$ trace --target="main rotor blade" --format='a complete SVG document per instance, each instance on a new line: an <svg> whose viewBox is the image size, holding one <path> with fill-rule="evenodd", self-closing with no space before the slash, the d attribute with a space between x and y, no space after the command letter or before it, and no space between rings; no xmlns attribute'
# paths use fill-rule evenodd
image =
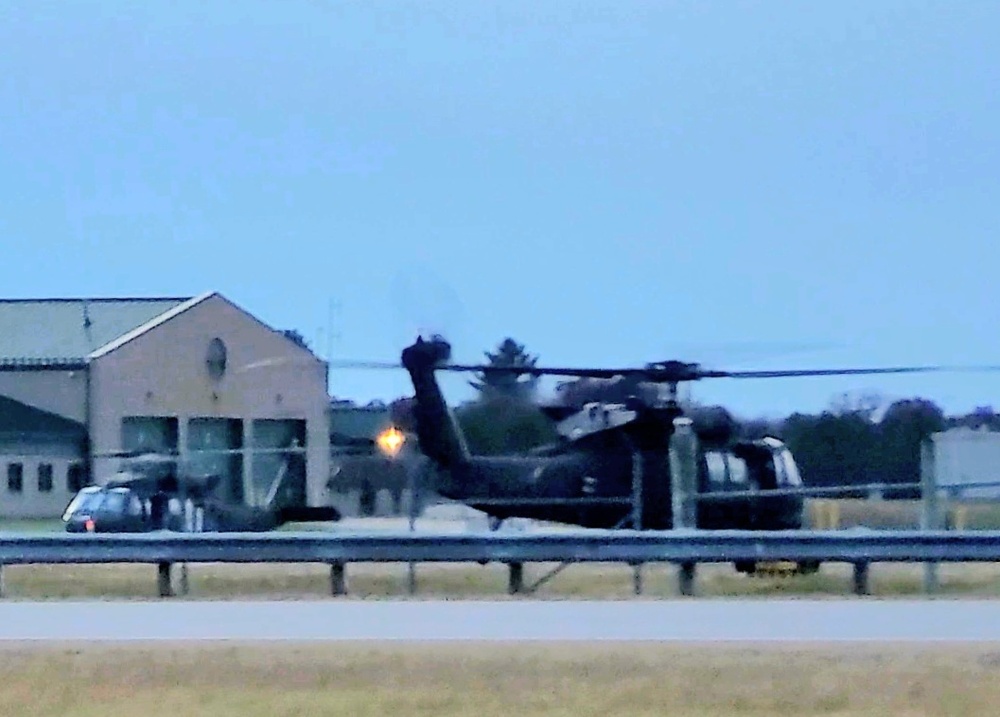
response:
<svg viewBox="0 0 1000 717"><path fill-rule="evenodd" d="M822 369L730 371L687 368L682 363L674 367L619 368L614 369L530 367L500 367L484 365L441 365L440 370L483 373L510 373L537 376L559 376L608 379L618 377L633 377L650 382L681 382L712 378L726 378L749 379L832 376L912 374L923 373L977 373L1000 372L1000 365L970 366L928 366Z"/></svg>
<svg viewBox="0 0 1000 717"><path fill-rule="evenodd" d="M621 368L583 368L515 366L496 366L480 364L441 364L435 368L442 371L488 374L505 373L518 375L610 379L617 377L634 378L649 382L681 382L712 378L752 379L831 376L911 374L926 373L981 373L1000 372L1000 365L958 366L927 366L782 370L751 370L733 371L702 369L690 364L668 362L657 366ZM359 361L332 361L329 366L333 369L355 369L398 370L404 368L397 362Z"/></svg>
<svg viewBox="0 0 1000 717"><path fill-rule="evenodd" d="M702 371L702 378L767 378L860 375L935 373L983 373L1000 371L1000 365L987 365L985 366L925 366L869 368L826 369L784 370L716 371Z"/></svg>
<svg viewBox="0 0 1000 717"><path fill-rule="evenodd" d="M576 368L564 368L512 366L470 365L458 364L439 365L438 370L458 372L491 373L510 373L535 376L562 376L588 378L613 378L617 376L635 375L644 376L651 374L650 370L636 368L618 369Z"/></svg>
<svg viewBox="0 0 1000 717"><path fill-rule="evenodd" d="M329 367L333 369L386 370L399 370L403 368L402 364L398 362L368 361L335 360L328 363Z"/></svg>
<svg viewBox="0 0 1000 717"><path fill-rule="evenodd" d="M649 370L632 368L628 369L554 368L532 367L507 367L487 365L441 364L435 370L455 372L486 373L512 373L536 376L548 375L561 376L604 378L612 378L616 376L633 374L640 375L647 375ZM329 362L329 367L333 369L360 370L400 370L405 368L398 362L334 360Z"/></svg>

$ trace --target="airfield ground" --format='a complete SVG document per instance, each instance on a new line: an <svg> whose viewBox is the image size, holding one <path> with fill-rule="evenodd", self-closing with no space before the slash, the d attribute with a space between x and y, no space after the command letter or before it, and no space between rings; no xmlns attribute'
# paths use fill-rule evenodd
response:
<svg viewBox="0 0 1000 717"><path fill-rule="evenodd" d="M39 717L72 714L82 717L155 717L188 714L249 717L334 714L367 715L395 714L449 716L620 715L726 716L879 715L966 716L992 714L1000 696L1000 646L789 645L577 644L426 644L244 645L240 644L115 646L100 644L60 646L14 643L0 646L0 710L4 714L30 714Z"/></svg>

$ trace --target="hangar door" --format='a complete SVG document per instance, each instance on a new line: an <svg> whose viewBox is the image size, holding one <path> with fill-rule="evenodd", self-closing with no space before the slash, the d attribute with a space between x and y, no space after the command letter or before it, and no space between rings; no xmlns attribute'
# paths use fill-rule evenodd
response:
<svg viewBox="0 0 1000 717"><path fill-rule="evenodd" d="M242 419L224 418L196 417L189 420L187 433L188 469L194 475L220 475L222 480L216 494L219 498L235 502L244 502L243 467L243 423Z"/></svg>
<svg viewBox="0 0 1000 717"><path fill-rule="evenodd" d="M254 505L261 505L306 506L306 421L302 419L259 419L252 422L252 473L250 502Z"/></svg>

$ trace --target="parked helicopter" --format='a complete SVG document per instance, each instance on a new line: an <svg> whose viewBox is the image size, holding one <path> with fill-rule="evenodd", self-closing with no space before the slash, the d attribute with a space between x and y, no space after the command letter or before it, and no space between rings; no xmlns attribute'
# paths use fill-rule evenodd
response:
<svg viewBox="0 0 1000 717"><path fill-rule="evenodd" d="M335 521L342 517L335 508L286 505L278 498L282 475L277 478L262 507L251 506L221 499L214 494L222 478L216 474L193 474L183 471L178 454L144 451L124 451L100 456L123 459L122 469L100 485L86 486L77 493L68 505L62 517L67 532L147 532L165 530L184 532L252 532L272 530L288 522Z"/></svg>
<svg viewBox="0 0 1000 717"><path fill-rule="evenodd" d="M908 367L857 369L734 371L707 370L695 363L666 361L635 368L605 369L450 364L451 345L437 334L427 339L420 337L402 352L401 363L344 362L346 368L405 368L414 386L413 408L418 445L435 469L433 489L444 497L461 502L490 515L495 528L506 518L521 517L601 529L630 528L663 530L673 527L672 483L675 453L671 443L677 420L685 417L677 394L678 384L712 378L754 379L792 377L915 373L952 370L997 371L1000 366L954 368L942 367ZM666 387L666 398L648 403L637 399L618 405L595 403L580 408L557 406L541 407L557 424L561 441L524 455L472 456L437 382L436 371L479 373L504 372L522 375L607 379L626 377ZM704 529L782 530L802 528L804 501L800 495L768 495L769 491L801 485L801 477L791 452L776 436L755 440L734 440L732 425L705 415L690 416L697 446L697 492L751 492L750 496L696 504L694 526ZM634 510L637 482L642 506Z"/></svg>

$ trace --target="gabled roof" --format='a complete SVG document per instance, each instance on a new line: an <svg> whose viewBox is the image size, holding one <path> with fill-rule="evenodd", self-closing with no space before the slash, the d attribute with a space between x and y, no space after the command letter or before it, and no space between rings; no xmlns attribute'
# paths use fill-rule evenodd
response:
<svg viewBox="0 0 1000 717"><path fill-rule="evenodd" d="M90 354L187 301L190 297L62 298L38 299L0 299L0 367L82 365Z"/></svg>
<svg viewBox="0 0 1000 717"><path fill-rule="evenodd" d="M5 396L0 396L0 436L7 434L26 434L81 439L86 436L86 429L82 424L59 415L33 407Z"/></svg>
<svg viewBox="0 0 1000 717"><path fill-rule="evenodd" d="M95 359L110 353L172 319L213 297L217 297L255 322L263 329L274 333L285 341L297 345L316 361L321 364L326 363L310 349L289 337L288 333L274 328L232 301L215 291L210 291L180 302L142 324L123 334L88 354L87 359Z"/></svg>
<svg viewBox="0 0 1000 717"><path fill-rule="evenodd" d="M194 297L86 299L28 299L0 300L0 369L20 369L85 368L89 361L108 354L212 297L219 297L266 329L299 346L285 331L279 331L216 292L210 291ZM326 363L306 346L302 349L320 363Z"/></svg>
<svg viewBox="0 0 1000 717"><path fill-rule="evenodd" d="M160 325L217 294L217 292L208 292L180 302L110 341L88 354L88 358L97 358L111 352Z"/></svg>

